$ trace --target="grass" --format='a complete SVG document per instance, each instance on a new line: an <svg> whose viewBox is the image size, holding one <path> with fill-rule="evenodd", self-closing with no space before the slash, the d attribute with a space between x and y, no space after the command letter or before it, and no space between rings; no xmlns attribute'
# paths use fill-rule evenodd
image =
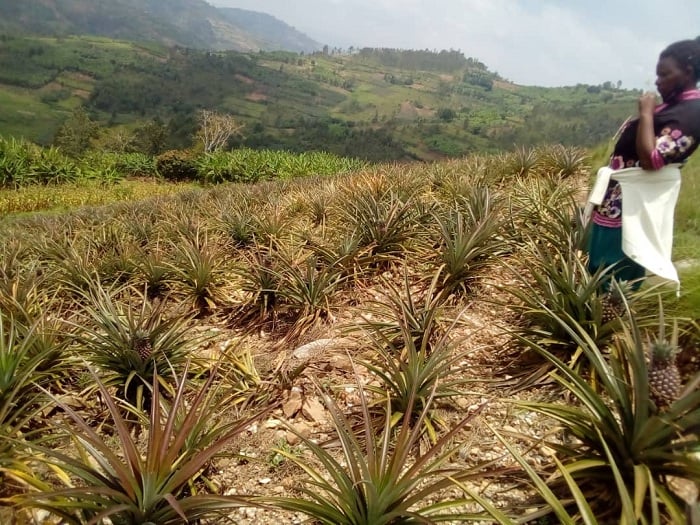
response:
<svg viewBox="0 0 700 525"><path fill-rule="evenodd" d="M681 283L681 296L677 298L668 298L666 307L676 315L687 317L694 319L700 319L700 267L697 266L685 269L679 272Z"/></svg>
<svg viewBox="0 0 700 525"><path fill-rule="evenodd" d="M700 209L697 204L700 193L700 160L697 156L689 161L682 171L682 187L676 209L676 236L674 244L674 260L693 259L697 260L700 253Z"/></svg>
<svg viewBox="0 0 700 525"><path fill-rule="evenodd" d="M237 95L229 97L223 101L223 105L227 108L240 115L251 118L261 118L265 112L266 99L256 101L244 99Z"/></svg>
<svg viewBox="0 0 700 525"><path fill-rule="evenodd" d="M700 209L697 205L700 194L700 159L695 155L682 170L682 184L679 199L676 207L673 258L676 263L683 262L679 269L679 274L681 282L681 296L677 298L670 297L667 301L669 310L678 315L686 316L692 319L700 319Z"/></svg>
<svg viewBox="0 0 700 525"><path fill-rule="evenodd" d="M69 88L81 90L90 91L94 88L95 81L89 77L81 76L79 74L64 72L56 78L56 81L63 86Z"/></svg>
<svg viewBox="0 0 700 525"><path fill-rule="evenodd" d="M39 101L35 95L23 89L5 86L0 91L0 107L7 108L0 116L0 128L5 136L26 137L31 137L41 141L49 141L57 127L57 122L61 117L60 112L50 106Z"/></svg>

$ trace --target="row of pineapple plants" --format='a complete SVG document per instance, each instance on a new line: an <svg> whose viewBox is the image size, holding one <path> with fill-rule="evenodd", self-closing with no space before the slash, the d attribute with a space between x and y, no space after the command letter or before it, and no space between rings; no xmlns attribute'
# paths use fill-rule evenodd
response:
<svg viewBox="0 0 700 525"><path fill-rule="evenodd" d="M694 478L697 461L691 454L698 417L697 394L676 388L672 355L676 350L661 333L650 372L645 367L642 329L667 323L644 314L645 294L610 296L599 291L603 275L587 275L580 250L582 231L576 224L576 180L586 169L580 160L578 174L539 164L538 173L517 169L518 155L503 158L479 157L424 166L381 166L350 176L245 185L229 185L141 202L15 222L5 228L1 295L7 361L26 360L7 368L12 385L2 392L28 392L28 401L3 400L5 443L0 463L9 488L6 501L17 509L40 507L69 522L177 523L240 505L261 505L298 511L324 523L384 523L495 518L504 524L526 519L514 510L498 509L469 485L474 480L516 475L514 466L452 461L459 437L474 415L447 429L434 407L463 393L460 344L449 335L461 309L479 298L482 283L500 265L512 271L513 280L502 287L514 326L511 346L497 351L516 362L528 350L542 357L527 384L554 379L577 400L576 409L559 404L527 405L556 419L573 440L568 448L553 443L558 455L549 472L535 471L514 447L512 453L544 499L535 514L555 513L562 522L619 512L621 516L678 516L682 504L667 488L667 475ZM356 363L380 384L362 390L361 437L328 391L325 402L343 447L344 461L307 439L306 444L331 477L283 450L309 474L309 490L300 498L226 497L207 489L206 465L256 418L263 417L297 377L273 370L263 379L245 355L225 352L212 374L195 350L201 342L192 330L202 323L220 323L242 330L272 330L279 342L272 350L283 352L313 329L328 324L369 286L385 289L384 297L368 308L376 313L351 331L373 349L374 358ZM101 393L122 452L112 451L102 435L61 399L78 388ZM78 457L63 450L64 433L41 427L39 413L56 406L68 416L67 430L82 451ZM622 507L600 501L598 485L585 481L590 476L618 489ZM673 388L651 385L654 392L667 395L663 404L650 402L648 378L660 378ZM449 487L459 487L464 497L428 504ZM134 444L133 426L149 432L146 452ZM222 417L223 406L243 407L233 422ZM420 457L412 453L424 438L429 444ZM386 275L402 275L397 284Z"/></svg>
<svg viewBox="0 0 700 525"><path fill-rule="evenodd" d="M17 188L34 185L74 183L94 180L104 184L112 184L129 177L158 177L172 181L188 180L208 184L227 182L253 182L263 180L284 179L302 176L339 174L361 169L366 163L358 159L346 158L323 152L294 153L286 151L258 150L243 149L231 151L222 150L206 153L193 150L171 150L155 156L142 153L114 152L94 150L88 151L79 158L68 157L57 147L42 147L25 140L0 137L0 188Z"/></svg>

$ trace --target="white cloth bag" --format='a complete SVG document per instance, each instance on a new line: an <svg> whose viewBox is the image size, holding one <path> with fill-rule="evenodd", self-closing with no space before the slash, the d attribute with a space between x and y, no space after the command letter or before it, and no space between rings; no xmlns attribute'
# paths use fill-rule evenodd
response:
<svg viewBox="0 0 700 525"><path fill-rule="evenodd" d="M654 171L647 171L637 167L615 170L605 167L599 170L586 207L588 218L594 206L601 203L610 178L618 181L621 188L623 202L622 211L622 250L628 257L656 275L679 284L678 274L672 260L674 212L680 189L681 179L679 164L673 164Z"/></svg>

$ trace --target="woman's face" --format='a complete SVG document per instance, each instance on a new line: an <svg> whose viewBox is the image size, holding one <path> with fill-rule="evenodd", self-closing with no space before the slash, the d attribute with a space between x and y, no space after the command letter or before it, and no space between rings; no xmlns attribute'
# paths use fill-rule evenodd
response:
<svg viewBox="0 0 700 525"><path fill-rule="evenodd" d="M692 80L689 68L683 69L673 57L663 57L658 60L656 71L657 76L656 81L657 89L664 102L670 102L678 95L690 87L693 87L691 80Z"/></svg>

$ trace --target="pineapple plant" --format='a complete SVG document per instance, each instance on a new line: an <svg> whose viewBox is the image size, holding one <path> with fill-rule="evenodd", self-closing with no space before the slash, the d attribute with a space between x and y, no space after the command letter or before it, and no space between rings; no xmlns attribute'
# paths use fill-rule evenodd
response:
<svg viewBox="0 0 700 525"><path fill-rule="evenodd" d="M648 371L648 381L651 401L660 409L668 407L679 398L681 390L681 376L676 361L676 357L680 350L677 343L678 339L678 326L674 321L674 329L670 340L666 338L662 309L660 313L659 333L657 338L649 343L650 363Z"/></svg>
<svg viewBox="0 0 700 525"><path fill-rule="evenodd" d="M548 446L556 447L558 456L555 461L570 473L570 478L562 484L557 480L550 487L570 489L572 480L579 484L582 497L590 506L597 523L685 523L686 499L675 491L680 485L678 477L692 485L699 479L700 468L698 423L700 416L700 391L695 387L698 376L676 394L674 355L677 349L677 327L667 339L663 313L660 309L659 327L656 337L643 336L638 318L631 314L610 344L598 345L581 323L571 323L573 340L587 357L596 379L595 384L533 338L521 338L522 342L547 359L557 371L550 376L573 397L564 402L517 402L519 407L553 417L562 428L565 438L558 434L555 442L548 440ZM660 411L651 402L662 395L669 404ZM646 358L651 351L650 363Z"/></svg>
<svg viewBox="0 0 700 525"><path fill-rule="evenodd" d="M391 187L380 193L372 186L382 184L381 179L376 181L368 181L365 188L359 187L354 194L347 193L340 198L344 205L339 208L340 220L358 237L360 248L367 248L373 260L372 267L386 266L389 261L399 259L405 255L420 235L418 226L424 218L419 216L420 212L416 205L417 199L416 195L404 196Z"/></svg>
<svg viewBox="0 0 700 525"><path fill-rule="evenodd" d="M165 315L166 301L148 301L144 292L130 286L114 289L105 289L98 285L84 295L84 305L79 317L70 323L77 329L75 340L89 364L95 368L106 385L117 388L116 396L138 408L149 409L152 392L148 388L155 373L163 375L173 370L178 373L190 358L190 352L207 336L192 336L189 323L194 314L169 317Z"/></svg>
<svg viewBox="0 0 700 525"><path fill-rule="evenodd" d="M501 201L486 188L473 188L470 195L459 197L445 209L432 212L433 222L437 227L434 239L436 249L431 249L437 256L432 264L437 265L440 275L439 292L443 299L470 291L472 284L493 259L507 252L507 244L500 232L504 224L501 218Z"/></svg>
<svg viewBox="0 0 700 525"><path fill-rule="evenodd" d="M68 455L55 445L29 444L39 463L59 472L72 474L56 477L67 486L56 486L37 476L28 477L37 490L23 491L5 500L17 509L42 509L61 519L61 523L85 523L152 524L171 525L207 521L222 522L216 519L243 506L259 506L250 496L213 494L207 490L198 490L200 485L213 486L205 478L205 473L222 450L235 444L251 425L268 414L270 409L262 409L251 415L224 421L217 416L226 412L218 392L217 374L215 367L204 384L192 391L189 380L189 367L186 363L180 372L172 372L172 382L155 372L151 380L152 402L146 416L149 439L142 441L132 432L130 422L125 416L120 401L98 375L91 371L93 381L107 408L113 434L109 436L97 431L77 412L57 397L54 401L72 422L69 430L76 452ZM56 436L49 436L43 442L56 443ZM169 383L167 391L162 386Z"/></svg>

